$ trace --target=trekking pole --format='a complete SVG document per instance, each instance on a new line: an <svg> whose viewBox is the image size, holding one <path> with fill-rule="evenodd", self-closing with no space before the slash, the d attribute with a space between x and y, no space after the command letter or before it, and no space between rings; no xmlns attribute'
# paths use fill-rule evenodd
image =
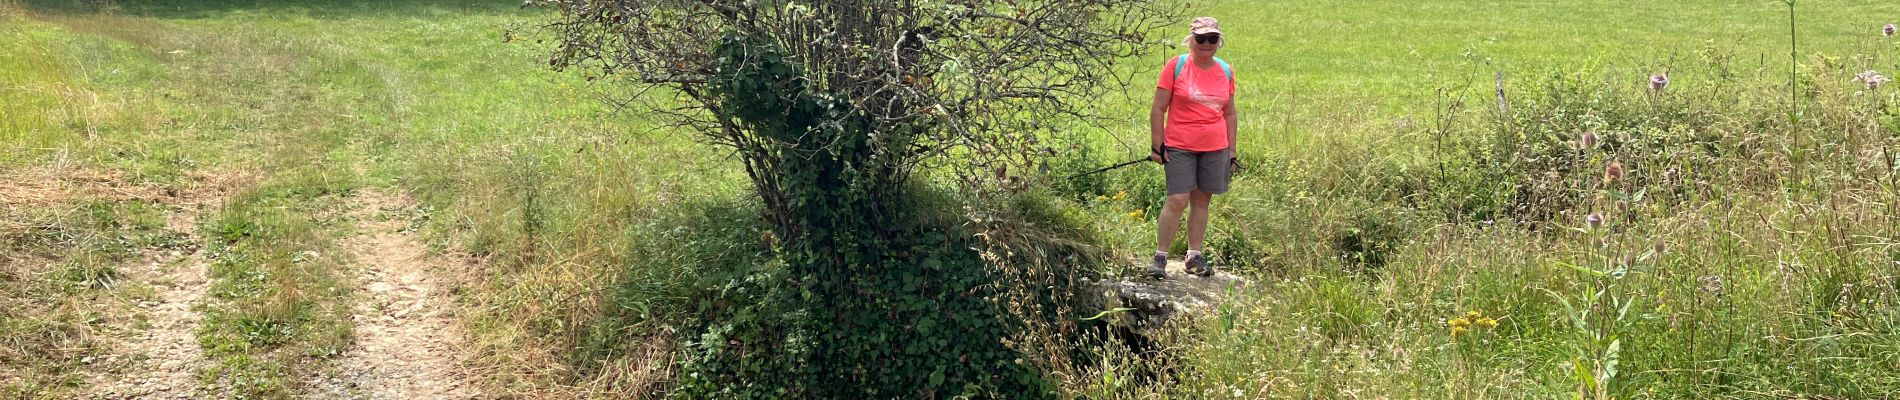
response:
<svg viewBox="0 0 1900 400"><path fill-rule="evenodd" d="M1148 162L1151 160L1147 157L1140 158L1105 167L1091 171L1073 175L1069 179L1079 178L1085 176L1108 171L1144 162Z"/></svg>

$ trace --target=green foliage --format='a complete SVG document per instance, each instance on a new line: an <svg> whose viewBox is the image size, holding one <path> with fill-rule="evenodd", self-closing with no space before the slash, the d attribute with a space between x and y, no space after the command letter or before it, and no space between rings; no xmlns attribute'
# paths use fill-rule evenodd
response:
<svg viewBox="0 0 1900 400"><path fill-rule="evenodd" d="M1312 282L1315 289L1301 293L1301 297L1296 297L1296 306L1303 310L1309 310L1312 324L1318 328L1320 334L1331 343L1348 343L1377 340L1373 332L1382 316L1376 304L1369 301L1361 282L1353 280L1330 277L1321 277Z"/></svg>
<svg viewBox="0 0 1900 400"><path fill-rule="evenodd" d="M1895 370L1894 218L1892 172L1892 87L1867 91L1852 75L1870 69L1892 76L1894 47L1874 30L1895 5L1802 2L1802 51L1844 55L1801 60L1797 85L1799 120L1787 119L1782 3L1592 1L1513 10L1473 1L1378 3L1319 1L1295 3L1224 2L1204 11L1221 18L1234 39L1222 53L1242 73L1242 153L1253 169L1217 200L1209 248L1258 285L1174 342L1183 379L1149 387L1108 356L1083 368L1041 370L1066 395L1172 398L1560 398L1577 395L1576 365L1601 366L1607 346L1572 325L1571 314L1611 315L1581 304L1600 289L1571 264L1605 272L1617 260L1666 246L1602 297L1634 301L1621 324L1614 393L1627 398L1874 397L1900 392ZM219 160L363 167L429 198L438 247L475 251L495 266L467 293L481 370L497 370L496 386L525 397L632 397L597 387L656 382L745 378L641 369L646 342L710 357L653 360L736 372L792 363L773 356L813 357L818 329L796 321L829 310L803 298L776 224L752 217L763 212L726 155L665 135L632 135L651 126L648 115L604 115L576 78L539 74L531 46L500 46L492 29L535 15L510 2L117 2L123 12L158 16L35 15L0 5L0 85L17 88L0 106L0 138L27 151L6 151L9 162L46 162L63 153L165 185ZM0 213L9 258L0 267L1 397L68 397L100 323L124 316L99 307L124 296L102 287L137 245L176 240L142 230L155 205L80 206ZM1152 165L1138 165L1080 180L1053 182L1058 199L1040 199L1054 217L1045 237L1100 236L1120 250L1150 247L1161 182ZM1089 100L1128 116L1110 132L1074 132L1083 149L1047 160L1054 178L1140 156L1144 143L1146 79L1135 79L1131 95ZM1430 91L1468 68L1482 81L1440 152L1404 113L1430 108ZM295 237L296 219L322 212L275 200L299 215L265 212L208 220L206 240L238 243ZM316 322L256 313L254 318L221 318L216 341L289 348ZM1404 233L1375 275L1347 275L1337 240L1385 223ZM248 352L216 352L239 387L293 387L296 362ZM280 249L251 251L228 276L232 294L267 294ZM272 190L279 199L309 199L347 192L352 180L307 178ZM1501 319L1496 330L1450 339L1445 320L1475 308ZM1512 113L1491 119L1489 78L1504 71ZM1660 96L1641 86L1644 75L1667 70L1676 83ZM1608 160L1626 167L1625 183L1600 183ZM1609 219L1597 234L1578 234L1590 210ZM1572 143L1587 129L1602 136L1598 147L1582 152ZM65 258L51 265L15 261L50 255ZM322 154L342 142L364 151ZM943 233L981 230L937 222ZM1381 68L1340 68L1340 59ZM1752 63L1766 48L1770 65Z"/></svg>
<svg viewBox="0 0 1900 400"><path fill-rule="evenodd" d="M707 324L685 339L683 381L676 395L691 398L855 397L878 398L929 396L968 396L1019 398L1054 393L1020 354L1002 344L1010 326L987 299L995 290L986 288L987 266L968 250L969 240L951 241L942 228L913 232L920 240L908 241L870 267L839 278L858 288L845 295L827 294L815 277L793 276L785 258L737 272L698 306Z"/></svg>
<svg viewBox="0 0 1900 400"><path fill-rule="evenodd" d="M1407 224L1412 218L1406 210L1394 207L1372 207L1352 214L1346 227L1335 235L1332 241L1336 254L1350 268L1358 272L1375 273L1385 266L1390 256L1400 247L1406 244L1410 239L1410 233Z"/></svg>
<svg viewBox="0 0 1900 400"><path fill-rule="evenodd" d="M7 25L0 29L0 84L13 88L6 101L0 101L0 142L6 151L3 161L16 157L29 148L50 146L71 141L77 136L58 128L62 122L55 110L64 111L59 96L51 89L65 85L63 70L70 67L43 53L48 41L44 32L36 25L19 16L9 14L17 11L13 6L0 4L0 23Z"/></svg>
<svg viewBox="0 0 1900 400"><path fill-rule="evenodd" d="M1265 263L1272 255L1272 250L1265 248L1271 243L1271 239L1256 237L1257 231L1246 229L1234 214L1214 216L1209 224L1205 247L1211 260L1217 265L1227 268L1237 268L1249 271L1258 271L1269 266Z"/></svg>
<svg viewBox="0 0 1900 400"><path fill-rule="evenodd" d="M769 154L781 168L765 172L776 187L760 183L768 199L783 196L784 215L772 215L774 235L785 238L771 261L705 275L716 289L696 303L702 324L686 331L679 398L876 398L972 396L1014 398L1051 396L1055 390L1004 341L1012 325L990 299L997 291L985 263L970 248L978 245L941 215L944 207L923 203L894 163L878 161L879 149L897 148L920 128L895 128L877 139L864 134L868 122L835 94L807 92L799 83L799 71L781 61L774 46L751 43L747 37L729 36L720 45L725 62L713 86L728 117L783 143Z"/></svg>

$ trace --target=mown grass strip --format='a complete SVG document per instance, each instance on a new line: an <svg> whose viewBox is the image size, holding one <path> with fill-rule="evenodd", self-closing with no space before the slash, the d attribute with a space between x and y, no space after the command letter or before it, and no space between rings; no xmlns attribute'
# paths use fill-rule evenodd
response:
<svg viewBox="0 0 1900 400"><path fill-rule="evenodd" d="M336 216L337 195L347 192L355 179L348 172L316 168L282 173L271 181L235 197L206 227L212 281L203 325L197 335L213 365L204 372L205 383L241 397L294 397L299 381L322 369L325 358L340 354L350 343L349 299L352 292L350 276L344 269L349 256L336 250L334 234L348 224Z"/></svg>

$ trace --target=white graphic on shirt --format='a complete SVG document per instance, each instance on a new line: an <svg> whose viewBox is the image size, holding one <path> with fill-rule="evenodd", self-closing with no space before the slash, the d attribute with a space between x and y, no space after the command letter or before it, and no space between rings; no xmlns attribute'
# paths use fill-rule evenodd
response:
<svg viewBox="0 0 1900 400"><path fill-rule="evenodd" d="M1223 111L1225 103L1224 99L1218 98L1204 91L1198 85L1198 80L1193 78L1199 69L1190 65L1186 65L1188 78L1186 81L1187 85L1185 92L1187 99L1192 102L1205 106L1219 114Z"/></svg>

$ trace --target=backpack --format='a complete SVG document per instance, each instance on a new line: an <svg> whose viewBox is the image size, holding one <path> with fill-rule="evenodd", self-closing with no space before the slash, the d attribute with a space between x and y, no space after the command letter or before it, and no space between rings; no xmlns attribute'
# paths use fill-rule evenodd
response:
<svg viewBox="0 0 1900 400"><path fill-rule="evenodd" d="M1172 79L1178 80L1180 73L1187 66L1189 54L1184 54L1177 57ZM1224 61L1215 56L1214 61L1222 68L1230 82L1233 80L1233 73L1231 67Z"/></svg>

